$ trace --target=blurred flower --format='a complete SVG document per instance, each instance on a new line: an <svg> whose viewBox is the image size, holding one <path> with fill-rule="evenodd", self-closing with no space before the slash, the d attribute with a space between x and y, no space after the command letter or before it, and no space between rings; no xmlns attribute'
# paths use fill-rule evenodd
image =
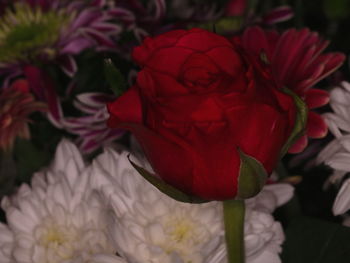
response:
<svg viewBox="0 0 350 263"><path fill-rule="evenodd" d="M245 0L231 0L226 4L225 11L225 15L230 16L242 16L244 13L247 7L247 1Z"/></svg>
<svg viewBox="0 0 350 263"><path fill-rule="evenodd" d="M30 123L29 115L37 111L43 111L46 109L46 105L40 102L36 101L33 96L28 90L28 83L24 80L16 80L10 88L0 90L0 149L7 150L11 149L16 138L17 137L28 139L30 138L30 131L28 125L29 121Z"/></svg>
<svg viewBox="0 0 350 263"><path fill-rule="evenodd" d="M276 31L265 31L258 27L252 27L247 29L239 40L236 37L235 40L241 41L245 50L251 52L265 60L271 65L273 74L278 83L282 86L289 88L305 101L309 109L317 108L328 103L328 94L325 90L311 88L318 82L336 70L343 63L345 56L340 53L322 53L329 43L319 37L317 33L304 29L298 31L295 29L290 29L281 34ZM310 110L308 116L308 121L306 130L306 134L302 137L290 148L289 152L295 153L303 150L307 144L307 137L316 138L320 138L325 136L327 132L327 126L321 116Z"/></svg>
<svg viewBox="0 0 350 263"><path fill-rule="evenodd" d="M14 238L14 246L11 255L12 262L30 263L47 262L53 263L92 262L93 258L101 258L105 263L120 262L120 260L112 257L116 252L114 245L108 237L106 225L108 212L100 201L97 194L91 191L88 184L90 169L85 166L81 156L76 147L64 139L57 147L55 158L51 166L46 170L36 173L32 180L30 187L24 183L13 197L5 197L2 201L2 207L6 214L7 222Z"/></svg>
<svg viewBox="0 0 350 263"><path fill-rule="evenodd" d="M166 13L166 4L165 0L156 0L146 1L147 5L144 4L143 1L137 0L114 0L114 7L109 10L108 13L110 16L115 17L124 25L127 31L131 31L134 35L138 41L140 41L149 34L154 34L161 28L165 26L161 24L161 21L164 17Z"/></svg>
<svg viewBox="0 0 350 263"><path fill-rule="evenodd" d="M11 258L11 253L13 249L14 243L13 244L14 239L13 234L8 227L8 226L2 223L0 223L0 254L1 262L4 263L13 263L12 259Z"/></svg>
<svg viewBox="0 0 350 263"><path fill-rule="evenodd" d="M21 73L21 66L41 62L54 61L59 64L65 73L71 76L75 73L77 67L73 56L88 48L106 49L115 48L115 44L110 37L117 35L121 30L120 26L109 22L113 18L104 11L105 1L88 1L78 0L72 1L50 0L16 0L13 5L7 7L4 14L0 20L0 72L15 75Z"/></svg>
<svg viewBox="0 0 350 263"><path fill-rule="evenodd" d="M131 165L126 152L118 153L109 148L93 162L91 185L103 193L115 212L115 220L110 225L110 230L118 247L118 253L131 262L192 262L208 262L213 263L226 261L226 253L221 202L213 202L202 204L190 204L178 202L163 194L141 177ZM283 231L279 223L275 221L269 212L288 201L291 197L293 192L292 187L284 184L277 184L266 187L257 197L247 200L245 231L246 254L248 263L263 263L280 262L278 254L281 250L281 245L284 239ZM131 158L139 164L150 169L150 165L141 158Z"/></svg>
<svg viewBox="0 0 350 263"><path fill-rule="evenodd" d="M81 151L85 153L89 153L94 151L103 145L105 145L109 142L113 141L124 134L123 130L116 129L112 129L106 126L106 121L109 116L106 106L106 102L111 102L114 98L110 95L94 92L96 93L85 93L78 95L74 104L76 108L80 110L86 116L78 117L67 117L62 120L62 125L66 131L79 136L77 142L80 146Z"/></svg>

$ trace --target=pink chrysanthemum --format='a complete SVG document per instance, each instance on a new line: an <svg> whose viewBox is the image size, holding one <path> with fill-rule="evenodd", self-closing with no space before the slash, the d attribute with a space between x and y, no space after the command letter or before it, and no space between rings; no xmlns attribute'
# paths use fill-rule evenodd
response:
<svg viewBox="0 0 350 263"><path fill-rule="evenodd" d="M20 137L22 138L29 139L30 135L28 124L30 122L29 115L34 112L39 111L45 110L46 106L42 103L35 100L31 93L28 92L27 84L25 80L18 80L13 83L11 87L7 89L3 89L0 93L0 149L6 150L10 150L13 144L16 137Z"/></svg>
<svg viewBox="0 0 350 263"><path fill-rule="evenodd" d="M251 27L246 30L241 37L233 39L236 41L240 41L244 49L267 60L270 64L275 78L279 85L289 88L302 98L311 110L327 104L329 100L329 96L327 92L323 90L311 88L318 82L336 70L343 63L345 56L340 53L322 53L329 43L328 41L321 39L317 33L311 32L307 29L298 30L294 29L288 30L281 34L275 31L265 31L258 27ZM306 134L302 137L290 148L289 153L295 153L300 152L307 146L307 137L316 138L321 138L325 136L327 132L327 126L321 115L309 110L306 130Z"/></svg>
<svg viewBox="0 0 350 263"><path fill-rule="evenodd" d="M4 13L0 19L0 73L4 74L17 75L21 73L21 66L40 62L45 63L49 61L53 61L59 64L65 73L71 76L76 70L76 65L73 56L88 48L103 49L115 48L115 45L111 38L121 31L120 26L109 22L112 18L105 9L106 4L104 0L19 0L15 0L12 4L6 7Z"/></svg>

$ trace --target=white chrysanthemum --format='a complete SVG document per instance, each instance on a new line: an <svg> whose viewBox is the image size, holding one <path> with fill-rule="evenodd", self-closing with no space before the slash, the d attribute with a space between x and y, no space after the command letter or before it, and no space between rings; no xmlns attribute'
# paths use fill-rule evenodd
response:
<svg viewBox="0 0 350 263"><path fill-rule="evenodd" d="M22 185L15 196L2 199L2 206L6 214L8 224L13 236L12 262L25 263L52 263L95 262L118 262L118 260L107 260L94 261L94 257L111 257L117 252L108 237L106 226L107 218L107 212L105 208L99 201L98 195L87 187L91 170L84 165L82 158L76 147L64 139L58 146L53 164L45 171L35 174L32 180L32 187Z"/></svg>
<svg viewBox="0 0 350 263"><path fill-rule="evenodd" d="M94 162L92 168L94 176L91 182L93 186L101 190L109 201L115 213L115 219L110 225L112 235L118 246L118 252L130 262L149 262L153 263L182 262L208 262L212 263L224 261L226 256L224 234L222 207L220 202L212 202L204 204L187 204L176 201L163 194L141 177L130 164L127 157L127 153L123 152L119 154L108 148L104 154L100 155ZM268 186L258 197L247 201L245 228L246 253L248 262L255 263L254 259L265 259L261 263L280 262L278 255L281 249L280 245L284 239L283 231L279 223L274 221L273 217L268 213L289 200L293 192L292 187L285 185ZM282 192L281 197L272 196Z"/></svg>
<svg viewBox="0 0 350 263"><path fill-rule="evenodd" d="M13 234L10 230L7 225L0 223L0 258L2 263L12 263L11 257L11 253L13 249L13 243L14 237L13 239Z"/></svg>
<svg viewBox="0 0 350 263"><path fill-rule="evenodd" d="M114 209L116 218L110 226L115 240L118 245L118 252L130 262L147 262L158 263L182 262L203 263L211 256L220 243L223 236L222 209L218 203L214 202L198 205L194 205L178 202L161 193L139 175L129 163L126 151L120 155L111 150L107 150L104 154L98 157L93 164L94 179L91 183L96 187L100 187L109 199Z"/></svg>
<svg viewBox="0 0 350 263"><path fill-rule="evenodd" d="M261 192L256 196L252 198L246 200L246 206L251 209L270 214L278 207L288 202L292 197L294 193L294 187L289 184L283 183L274 183L276 184L265 185Z"/></svg>
<svg viewBox="0 0 350 263"><path fill-rule="evenodd" d="M282 263L278 255L282 251L281 246L284 241L285 237L280 223L274 220L273 215L266 213L252 210L248 207L246 210L245 218L244 235L246 259L246 263ZM225 244L222 244L216 253L215 258L212 262L227 263Z"/></svg>
<svg viewBox="0 0 350 263"><path fill-rule="evenodd" d="M350 83L346 82L342 82L340 86L333 89L330 93L330 105L334 112L323 114L331 132L336 138L326 146L319 154L317 160L318 163L324 163L334 169L335 173L330 177L329 181L335 183L339 183L345 174L350 171L350 96Z"/></svg>

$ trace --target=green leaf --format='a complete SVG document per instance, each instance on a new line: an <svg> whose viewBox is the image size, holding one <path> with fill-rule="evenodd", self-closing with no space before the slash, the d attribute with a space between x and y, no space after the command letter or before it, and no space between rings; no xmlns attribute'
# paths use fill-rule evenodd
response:
<svg viewBox="0 0 350 263"><path fill-rule="evenodd" d="M245 154L239 150L241 160L240 173L238 179L238 188L237 197L243 199L250 198L258 194L261 190L265 184L268 175L264 167L259 161L252 157Z"/></svg>
<svg viewBox="0 0 350 263"><path fill-rule="evenodd" d="M333 20L337 20L344 19L348 17L350 13L350 1L348 0L324 0L323 3L323 8L325 13L329 19Z"/></svg>
<svg viewBox="0 0 350 263"><path fill-rule="evenodd" d="M208 202L208 201L200 199L200 198L192 196L186 194L174 187L166 183L162 180L158 178L143 168L139 166L130 160L130 157L128 157L129 160L132 165L138 172L143 177L160 191L172 198L180 202L191 203L203 203Z"/></svg>
<svg viewBox="0 0 350 263"><path fill-rule="evenodd" d="M286 234L286 240L283 246L282 259L282 263L346 263L350 262L350 244L349 240L350 234L350 228L342 226L342 225L316 219L305 217L300 217L300 218L293 220L291 224L287 227Z"/></svg>
<svg viewBox="0 0 350 263"><path fill-rule="evenodd" d="M111 59L105 59L104 62L104 73L108 83L110 86L113 92L116 96L120 96L125 91L126 87L127 86L123 76L119 70L115 67Z"/></svg>
<svg viewBox="0 0 350 263"><path fill-rule="evenodd" d="M47 165L51 158L51 155L37 148L31 141L23 139L17 139L15 145L14 150L14 154L18 176L19 181L24 182L29 182L34 172L36 172L44 166Z"/></svg>
<svg viewBox="0 0 350 263"><path fill-rule="evenodd" d="M289 148L304 134L307 121L308 109L306 105L302 99L300 97L290 90L284 87L283 92L285 93L293 98L297 109L295 124L291 134L282 149L280 156L281 158L287 153Z"/></svg>

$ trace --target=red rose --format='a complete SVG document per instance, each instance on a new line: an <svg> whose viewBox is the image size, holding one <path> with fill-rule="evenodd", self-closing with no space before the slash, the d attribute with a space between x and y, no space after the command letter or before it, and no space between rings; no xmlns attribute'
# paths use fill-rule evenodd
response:
<svg viewBox="0 0 350 263"><path fill-rule="evenodd" d="M240 48L223 37L201 29L171 31L153 38L146 38L143 45L134 49L133 58L142 68L138 75L136 84L108 107L110 113L109 126L128 129L136 136L154 170L162 180L188 194L193 195L209 200L219 200L232 199L237 195L241 165L240 151L252 157L261 163L268 173L272 172L282 150L294 127L297 110L293 98L276 87L267 67L260 59L252 58L241 52Z"/></svg>

